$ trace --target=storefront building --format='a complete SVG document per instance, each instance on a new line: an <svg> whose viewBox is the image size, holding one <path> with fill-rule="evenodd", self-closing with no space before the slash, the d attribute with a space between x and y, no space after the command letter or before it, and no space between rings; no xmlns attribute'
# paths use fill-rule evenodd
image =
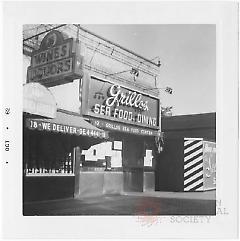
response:
<svg viewBox="0 0 240 241"><path fill-rule="evenodd" d="M24 121L25 125L24 130L24 183L23 188L25 201L52 199L70 197L74 197L79 190L75 190L79 182L79 173L81 153L81 149L87 149L91 146L103 140L108 138L107 133L91 125L80 116L75 113L69 112L64 110L58 109L56 114L56 118L50 119L42 118L40 119L35 117L29 118L24 116Z"/></svg>
<svg viewBox="0 0 240 241"><path fill-rule="evenodd" d="M55 29L45 34L38 48L31 51L31 61L27 71L27 80L24 89L26 89L31 85L39 85L38 88L47 92L52 96L52 103L43 96L40 91L32 90L32 98L36 108L38 105L38 112L33 108L27 111L25 107L23 111L23 137L24 141L23 154L23 182L24 202L39 200L53 199L69 197L79 197L136 191L142 192L155 189L155 168L157 157L160 151L161 126L160 109L160 102L158 94L152 94L139 88L134 82L125 84L113 78L108 78L102 74L97 74L89 68L86 61L87 57L83 55L81 41L74 38L70 38ZM27 100L31 91L24 91ZM30 102L26 101L24 106L34 106Z"/></svg>
<svg viewBox="0 0 240 241"><path fill-rule="evenodd" d="M155 139L160 137L159 124L159 98L113 83L114 82L91 75L87 74L83 77L82 96L83 101L82 106L82 112L83 116L88 118L91 123L98 128L106 130L109 134L109 141L110 149L105 146L106 152L105 156L110 159L106 168L88 168L83 164L83 173L85 182L89 183L93 180L93 176L100 177L92 184L93 188L92 192L96 192L96 184L103 187L99 189L101 193L119 193L123 192L155 190L155 166L157 150Z"/></svg>

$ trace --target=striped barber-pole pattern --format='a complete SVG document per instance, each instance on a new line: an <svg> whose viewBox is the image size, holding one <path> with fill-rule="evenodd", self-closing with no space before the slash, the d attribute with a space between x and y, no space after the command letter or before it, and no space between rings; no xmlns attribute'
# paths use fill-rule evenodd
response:
<svg viewBox="0 0 240 241"><path fill-rule="evenodd" d="M184 138L184 191L202 191L203 189L203 140L201 139L190 139Z"/></svg>

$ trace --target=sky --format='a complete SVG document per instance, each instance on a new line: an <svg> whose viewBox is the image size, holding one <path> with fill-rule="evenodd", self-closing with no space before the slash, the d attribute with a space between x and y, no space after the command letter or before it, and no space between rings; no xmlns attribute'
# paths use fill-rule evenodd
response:
<svg viewBox="0 0 240 241"><path fill-rule="evenodd" d="M160 74L161 87L169 87L173 88L173 94L171 95L161 90L161 101L163 106L173 106L173 114L178 115L204 113L216 111L216 32L215 25L205 24L198 25L196 24L189 24L185 25L179 24L171 24L165 25L154 24L150 25L82 25L83 27L96 33L103 37L112 41L149 59L159 56L161 61Z"/></svg>

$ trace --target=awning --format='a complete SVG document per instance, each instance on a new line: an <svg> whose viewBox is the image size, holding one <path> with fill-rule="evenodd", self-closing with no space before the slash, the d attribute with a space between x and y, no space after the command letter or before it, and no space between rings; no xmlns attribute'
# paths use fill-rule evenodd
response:
<svg viewBox="0 0 240 241"><path fill-rule="evenodd" d="M124 133L132 134L136 135L147 136L162 137L163 133L159 130L155 129L146 128L139 126L134 125L124 124L117 122L96 119L94 118L90 118L90 122L95 126L99 128L106 129L110 131L116 131Z"/></svg>
<svg viewBox="0 0 240 241"><path fill-rule="evenodd" d="M85 136L99 138L108 138L108 132L107 132L96 127L91 124L85 120L84 119L84 118L79 115L75 113L63 110L58 110L56 114L56 118L52 119L40 119L30 118L26 119L26 127L33 130L50 131L58 133L75 135L80 136Z"/></svg>
<svg viewBox="0 0 240 241"><path fill-rule="evenodd" d="M28 83L23 86L23 112L43 117L50 118L54 118L56 117L57 105L54 97L50 91L49 89L38 83Z"/></svg>

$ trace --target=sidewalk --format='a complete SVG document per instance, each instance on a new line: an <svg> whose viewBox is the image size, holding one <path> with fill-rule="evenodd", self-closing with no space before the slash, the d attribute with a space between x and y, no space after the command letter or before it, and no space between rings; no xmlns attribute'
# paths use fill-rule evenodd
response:
<svg viewBox="0 0 240 241"><path fill-rule="evenodd" d="M58 215L216 215L216 204L215 200L209 200L209 195L190 193L177 193L163 192L155 193L144 193L127 193L123 195L108 195L85 198L78 199L52 200L52 201L25 203L23 206L24 209L23 214L29 216L37 215L41 216Z"/></svg>
<svg viewBox="0 0 240 241"><path fill-rule="evenodd" d="M138 192L126 192L121 195L134 196L138 196L151 197L166 198L181 199L208 200L216 200L216 190L208 190L210 191L198 192L174 192L156 191Z"/></svg>

